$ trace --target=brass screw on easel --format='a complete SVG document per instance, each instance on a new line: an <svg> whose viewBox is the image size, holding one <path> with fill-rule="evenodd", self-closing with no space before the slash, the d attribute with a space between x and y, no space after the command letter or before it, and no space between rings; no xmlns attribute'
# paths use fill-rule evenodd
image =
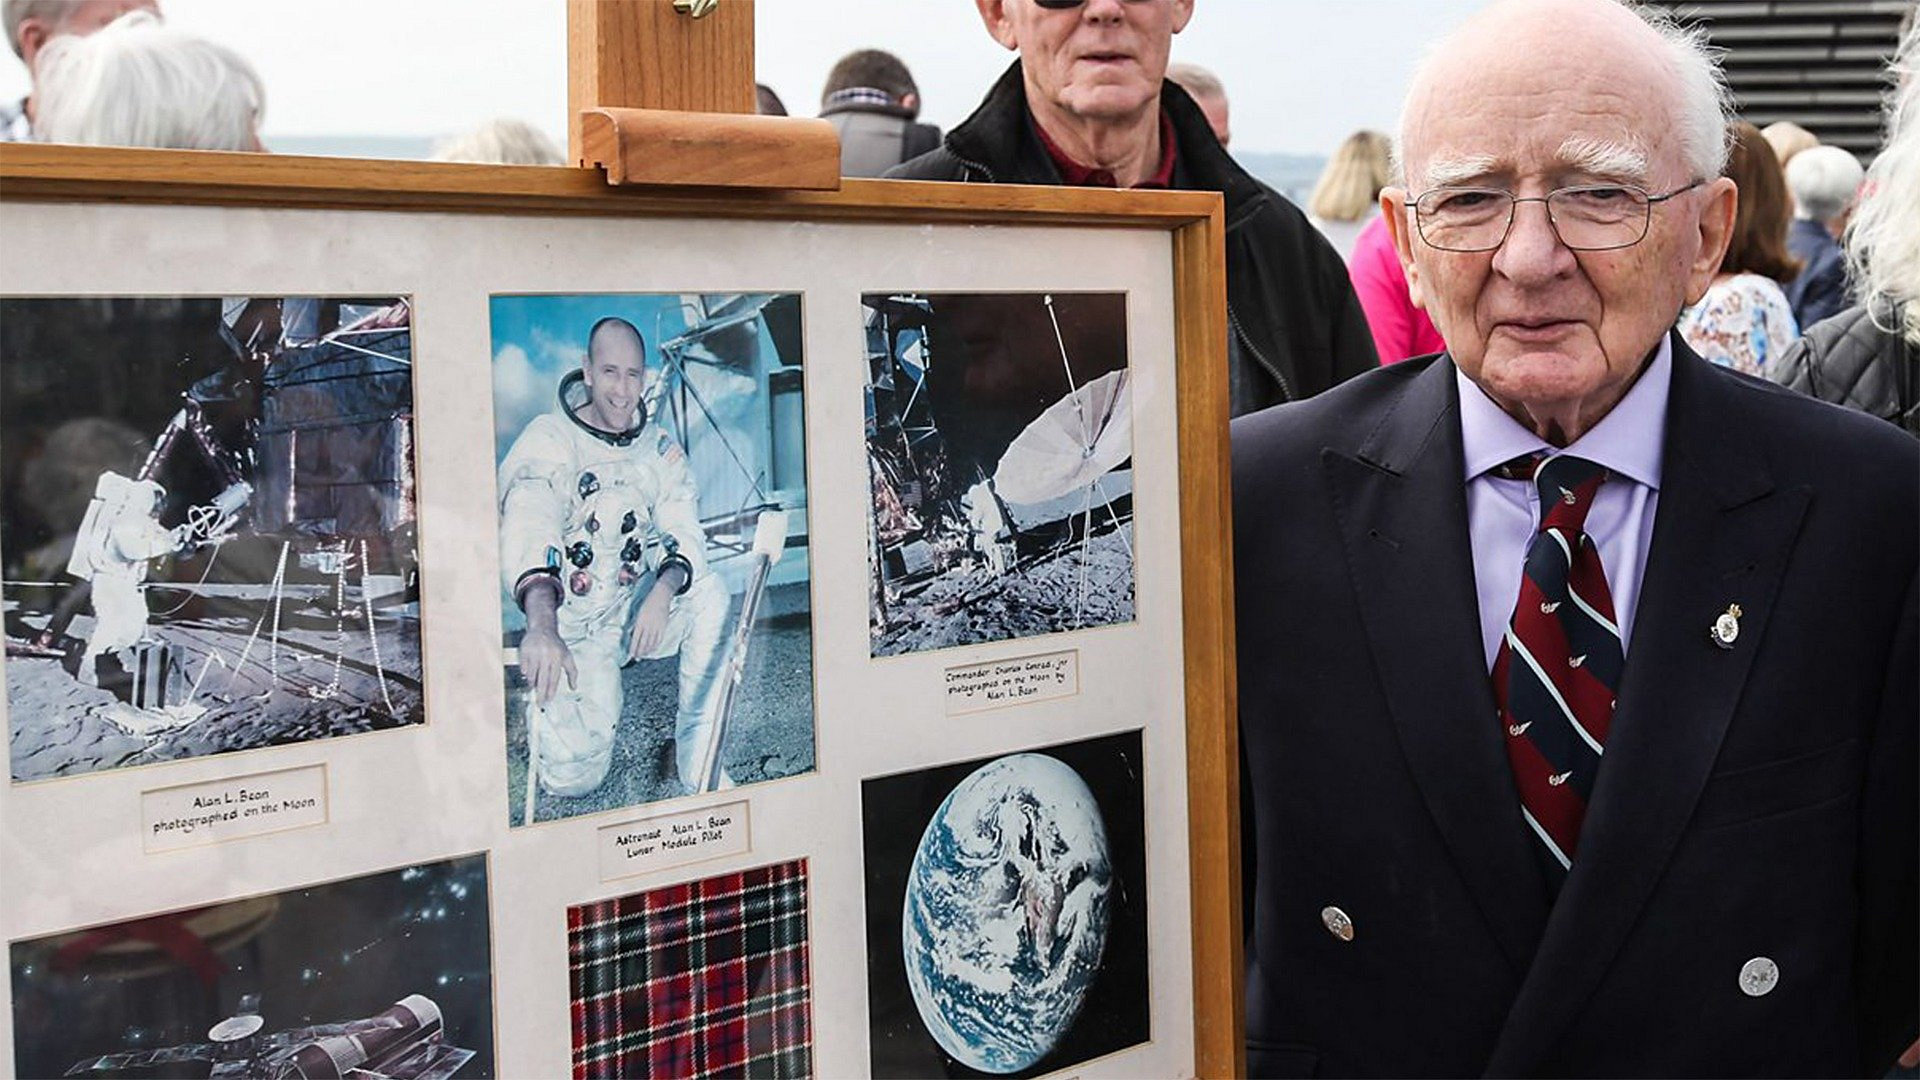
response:
<svg viewBox="0 0 1920 1080"><path fill-rule="evenodd" d="M673 5L676 11L684 15L689 15L694 18L700 18L710 13L717 7L719 0L673 0Z"/></svg>

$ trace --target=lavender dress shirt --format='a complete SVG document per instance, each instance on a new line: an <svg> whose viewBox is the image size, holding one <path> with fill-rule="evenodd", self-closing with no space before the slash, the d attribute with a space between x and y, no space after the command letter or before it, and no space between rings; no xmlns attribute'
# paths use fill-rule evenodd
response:
<svg viewBox="0 0 1920 1080"><path fill-rule="evenodd" d="M1596 497L1584 527L1600 553L1625 651L1628 647L1657 506L1672 360L1671 339L1664 337L1650 364L1611 412L1563 451L1599 463L1611 471ZM1463 440L1468 524L1484 650L1489 672L1518 599L1526 547L1537 530L1541 513L1537 490L1531 482L1500 479L1489 471L1517 456L1556 449L1508 415L1464 375L1456 370Z"/></svg>

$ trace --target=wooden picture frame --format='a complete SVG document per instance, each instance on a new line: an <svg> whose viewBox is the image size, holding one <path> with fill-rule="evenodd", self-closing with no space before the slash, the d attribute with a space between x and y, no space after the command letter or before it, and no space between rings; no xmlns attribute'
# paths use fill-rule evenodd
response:
<svg viewBox="0 0 1920 1080"><path fill-rule="evenodd" d="M1230 529L1224 217L1217 194L848 181L837 191L732 191L612 188L598 173L583 169L416 163L12 144L0 146L0 205L24 214L40 207L199 207L204 211L344 211L482 220L529 231L550 223L715 221L759 224L774 238L780 225L917 227L933 238L984 231L1021 244L1007 259L1040 260L1071 250L1075 237L1144 234L1165 237L1176 391L1170 418L1177 429L1179 624L1185 729L1185 807L1192 937L1178 950L1192 970L1192 1076L1237 1076L1244 1072L1238 786ZM353 843L356 825L341 804L370 796L348 778L356 764L319 745L152 767L112 788L119 801L86 813L117 816L99 834L134 834L138 791L324 759L334 777L333 822L322 827L222 847L253 849L246 882L223 882L216 864L205 861L165 898L64 900L27 913L9 896L0 929L10 940L225 896L293 886L313 873L302 860ZM0 792L0 869L11 883L27 849L62 843L60 819L91 800L68 791L108 782L75 779ZM530 862L547 835L530 829L517 836L429 821L415 845L377 865L474 850L478 846L510 847ZM9 294L73 295L73 276L65 273L44 289L0 288ZM422 366L436 363L433 329L422 322L415 354ZM495 924L496 953L535 948L511 940L517 928ZM108 230L74 238L75 252L118 242ZM429 705L428 728L469 722L469 709L441 720ZM389 733L354 741L356 753L405 737ZM138 260L139 252L101 246L93 255ZM429 687L444 658L428 645ZM513 863L495 856L496 883L513 872ZM345 873L344 856L330 854L319 861ZM429 501L436 479L429 465L421 474ZM845 719L825 714L815 720L822 730ZM423 513L423 532L436 529L430 508ZM478 691L448 688L432 700ZM422 569L430 592L438 568ZM766 288L765 282L741 281L737 289ZM826 857L815 853L814 875L822 873ZM697 260L697 250L665 254Z"/></svg>

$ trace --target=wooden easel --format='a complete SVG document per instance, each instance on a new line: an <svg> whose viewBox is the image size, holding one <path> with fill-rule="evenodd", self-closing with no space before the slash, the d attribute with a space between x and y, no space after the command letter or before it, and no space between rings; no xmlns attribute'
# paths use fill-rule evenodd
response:
<svg viewBox="0 0 1920 1080"><path fill-rule="evenodd" d="M754 0L568 0L570 156L580 166L603 168L611 186L704 186L804 192L841 191L847 201L889 207L903 221L931 209L903 184L862 180L840 183L838 133L823 119L755 115ZM1195 1073L1201 1077L1244 1077L1237 761L1230 622L1195 619L1187 624L1191 895L1196 911L1192 940ZM1217 201L1211 213L1180 230L1175 241L1176 263L1213 271L1192 275L1206 284L1180 300L1184 396L1224 409L1225 308L1222 212ZM1226 435L1223 423L1212 435L1182 440L1183 508L1196 549L1219 554L1187 565L1182 589L1196 612L1229 609L1232 571L1224 534ZM959 211L980 199L1025 201L1012 190L992 193L976 189L930 203ZM1098 199L1114 193L1050 192L1046 204ZM1182 414L1206 416L1206 407L1189 407Z"/></svg>
<svg viewBox="0 0 1920 1080"><path fill-rule="evenodd" d="M840 186L838 137L831 124L821 119L755 115L754 0L568 0L569 155L578 165L603 167L612 185L686 185L833 191Z"/></svg>

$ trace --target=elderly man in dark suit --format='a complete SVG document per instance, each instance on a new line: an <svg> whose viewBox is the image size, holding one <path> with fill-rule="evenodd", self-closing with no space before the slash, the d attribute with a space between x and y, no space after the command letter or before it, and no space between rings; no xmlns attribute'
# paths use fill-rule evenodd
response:
<svg viewBox="0 0 1920 1080"><path fill-rule="evenodd" d="M1490 6L1439 46L1415 77L1400 125L1406 186L1381 198L1412 288L1449 348L1236 422L1233 439L1241 726L1246 795L1249 1073L1258 1076L1519 1076L1880 1075L1916 1034L1916 911L1916 571L1920 553L1920 449L1899 432L1702 362L1670 330L1679 311L1708 287L1728 240L1738 194L1721 175L1725 94L1711 58L1687 33L1609 0L1509 0Z"/></svg>

